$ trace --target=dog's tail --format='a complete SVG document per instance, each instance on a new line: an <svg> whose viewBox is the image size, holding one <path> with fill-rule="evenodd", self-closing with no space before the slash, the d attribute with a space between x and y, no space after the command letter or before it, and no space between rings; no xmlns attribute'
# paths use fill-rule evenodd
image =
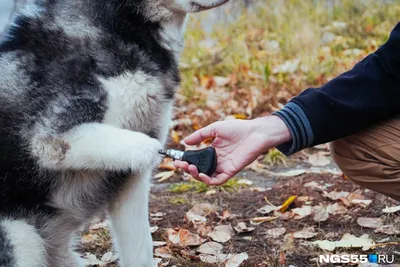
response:
<svg viewBox="0 0 400 267"><path fill-rule="evenodd" d="M42 267L46 265L44 242L33 226L21 220L0 219L0 267Z"/></svg>

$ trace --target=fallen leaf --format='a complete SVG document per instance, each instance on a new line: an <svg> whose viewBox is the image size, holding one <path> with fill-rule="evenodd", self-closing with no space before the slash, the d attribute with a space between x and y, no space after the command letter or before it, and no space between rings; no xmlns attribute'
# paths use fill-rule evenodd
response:
<svg viewBox="0 0 400 267"><path fill-rule="evenodd" d="M336 203L334 204L328 205L326 208L327 212L334 215L340 214L344 214L348 212L347 208L343 206L338 203Z"/></svg>
<svg viewBox="0 0 400 267"><path fill-rule="evenodd" d="M97 222L99 223L92 224L89 226L89 230L107 229L108 227L108 226L107 222Z"/></svg>
<svg viewBox="0 0 400 267"><path fill-rule="evenodd" d="M233 232L233 230L231 226L229 225L219 225L221 226L216 226L213 230L208 236L209 236L215 241L222 243L224 243L230 240L232 236Z"/></svg>
<svg viewBox="0 0 400 267"><path fill-rule="evenodd" d="M166 242L160 241L153 241L153 247L158 247L166 245Z"/></svg>
<svg viewBox="0 0 400 267"><path fill-rule="evenodd" d="M292 209L293 214L294 212L294 217L292 217L296 220L298 220L310 215L311 213L312 215L312 207L310 206L306 206L306 205L300 208L298 208Z"/></svg>
<svg viewBox="0 0 400 267"><path fill-rule="evenodd" d="M203 241L200 237L199 235L195 234L192 233L187 230L183 229L179 229L179 231L178 232L172 229L167 229L168 238L173 244L182 246L183 247L200 245Z"/></svg>
<svg viewBox="0 0 400 267"><path fill-rule="evenodd" d="M266 238L276 238L286 233L286 229L284 228L273 228L275 229L270 229L266 231Z"/></svg>
<svg viewBox="0 0 400 267"><path fill-rule="evenodd" d="M201 225L200 226L197 230L197 233L204 237L204 236L208 236L212 231L212 227L211 226Z"/></svg>
<svg viewBox="0 0 400 267"><path fill-rule="evenodd" d="M211 254L215 255L216 254L220 254L223 248L224 247L220 244L219 243L210 241L210 242L205 243L200 246L198 250L201 254Z"/></svg>
<svg viewBox="0 0 400 267"><path fill-rule="evenodd" d="M335 248L360 248L364 251L368 250L375 245L375 242L368 236L370 235L365 234L360 237L357 237L353 235L347 233L345 234L344 234L341 240L337 241L319 240L312 242L312 244L319 246L321 249L331 251L335 250Z"/></svg>
<svg viewBox="0 0 400 267"><path fill-rule="evenodd" d="M328 193L325 190L324 192L324 196L330 198L332 200L337 200L341 198L347 198L349 196L349 192L339 191L341 192L336 191L332 191Z"/></svg>
<svg viewBox="0 0 400 267"><path fill-rule="evenodd" d="M245 179L239 179L237 182L237 184L242 185L249 186L253 185L253 182L251 180Z"/></svg>
<svg viewBox="0 0 400 267"><path fill-rule="evenodd" d="M327 209L321 205L319 206L317 206L313 207L313 213L315 214L313 219L318 222L325 221L329 218L329 214Z"/></svg>
<svg viewBox="0 0 400 267"><path fill-rule="evenodd" d="M268 217L255 217L251 219L251 224L256 225L258 225L262 223L271 221L276 219L279 217L270 216L266 216Z"/></svg>
<svg viewBox="0 0 400 267"><path fill-rule="evenodd" d="M158 248L155 249L155 251L154 255L158 257L165 258L173 258L172 252L169 247L165 246L164 247Z"/></svg>
<svg viewBox="0 0 400 267"><path fill-rule="evenodd" d="M317 235L319 233L315 233L313 227L307 227L300 231L294 232L293 235L294 238L308 239L313 237Z"/></svg>
<svg viewBox="0 0 400 267"><path fill-rule="evenodd" d="M372 229L378 228L383 226L382 220L379 218L371 218L361 217L357 219L357 222L360 226L368 228L374 228Z"/></svg>
<svg viewBox="0 0 400 267"><path fill-rule="evenodd" d="M219 264L223 262L227 259L227 255L223 254L200 254L199 257L202 262L206 263L215 264Z"/></svg>
<svg viewBox="0 0 400 267"><path fill-rule="evenodd" d="M318 153L313 154L308 157L308 164L309 162L312 166L321 167L325 166L330 164L331 161L322 153L320 152L316 152Z"/></svg>
<svg viewBox="0 0 400 267"><path fill-rule="evenodd" d="M400 229L398 229L392 225L384 225L379 227L373 232L380 233L381 233L389 235L393 235L398 234L400 233Z"/></svg>
<svg viewBox="0 0 400 267"><path fill-rule="evenodd" d="M289 207L295 200L298 197L296 196L290 196L279 209L280 212L285 212Z"/></svg>
<svg viewBox="0 0 400 267"><path fill-rule="evenodd" d="M172 171L176 170L176 168L173 164L173 159L169 158L170 157L165 157L162 162L159 166L160 169L164 169L167 170Z"/></svg>
<svg viewBox="0 0 400 267"><path fill-rule="evenodd" d="M314 181L307 183L302 186L307 187L309 187L313 189L316 189L321 191L325 190L325 187L321 185Z"/></svg>
<svg viewBox="0 0 400 267"><path fill-rule="evenodd" d="M84 254L82 258L83 258L83 262L85 266L98 266L103 264L103 262L101 260L97 259L96 255L87 252L87 253Z"/></svg>
<svg viewBox="0 0 400 267"><path fill-rule="evenodd" d="M248 254L246 253L239 253L241 254L237 254L230 257L228 259L225 263L225 267L239 267L244 261L248 259Z"/></svg>
<svg viewBox="0 0 400 267"><path fill-rule="evenodd" d="M196 223L202 223L207 221L206 217L204 217L210 213L210 212L214 211L215 207L212 204L208 203L199 203L201 204L196 204L186 213L186 217L189 222Z"/></svg>
<svg viewBox="0 0 400 267"><path fill-rule="evenodd" d="M150 216L153 217L162 217L166 214L165 213L159 212L155 213L150 213Z"/></svg>
<svg viewBox="0 0 400 267"><path fill-rule="evenodd" d="M229 211L227 210L223 210L221 216L218 215L218 218L224 221L229 219L230 217L231 219L231 215Z"/></svg>
<svg viewBox="0 0 400 267"><path fill-rule="evenodd" d="M359 199L355 199L351 200L351 203L357 205L358 205L365 208L366 207L368 207L372 202L372 200L368 200L364 199L365 200Z"/></svg>
<svg viewBox="0 0 400 267"><path fill-rule="evenodd" d="M150 227L151 234L152 233L156 232L159 228L158 226L157 226L152 226L154 227Z"/></svg>
<svg viewBox="0 0 400 267"><path fill-rule="evenodd" d="M167 171L165 172L161 172L154 176L154 178L159 179L158 182L163 182L169 179L174 176L175 172L176 171Z"/></svg>
<svg viewBox="0 0 400 267"><path fill-rule="evenodd" d="M154 258L153 261L153 267L158 267L159 265L162 261L162 259L160 258Z"/></svg>
<svg viewBox="0 0 400 267"><path fill-rule="evenodd" d="M81 244L87 244L92 242L98 239L98 235L94 234L87 234L81 237Z"/></svg>
<svg viewBox="0 0 400 267"><path fill-rule="evenodd" d="M400 206L396 206L392 207L387 207L381 211L384 213L394 213L400 211Z"/></svg>
<svg viewBox="0 0 400 267"><path fill-rule="evenodd" d="M253 227L247 227L246 223L242 222L239 222L237 226L233 228L240 234L241 233L246 233L254 231L256 229Z"/></svg>
<svg viewBox="0 0 400 267"><path fill-rule="evenodd" d="M278 207L270 205L267 205L257 210L260 214L265 215L266 215L272 212L273 211L280 209L282 207Z"/></svg>
<svg viewBox="0 0 400 267"><path fill-rule="evenodd" d="M111 251L106 253L102 256L101 261L105 263L111 263L117 260L119 258L115 255L111 252Z"/></svg>

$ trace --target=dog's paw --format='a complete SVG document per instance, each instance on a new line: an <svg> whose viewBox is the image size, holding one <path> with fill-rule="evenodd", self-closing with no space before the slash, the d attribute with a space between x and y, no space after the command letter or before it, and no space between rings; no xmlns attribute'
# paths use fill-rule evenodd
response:
<svg viewBox="0 0 400 267"><path fill-rule="evenodd" d="M155 139L143 134L144 135L140 136L140 140L135 140L138 142L137 145L138 150L135 153L135 157L134 161L139 161L140 163L140 168L143 168L143 170L146 170L153 167L161 162L161 155L159 154L159 150L161 150L163 146L162 145L159 140Z"/></svg>

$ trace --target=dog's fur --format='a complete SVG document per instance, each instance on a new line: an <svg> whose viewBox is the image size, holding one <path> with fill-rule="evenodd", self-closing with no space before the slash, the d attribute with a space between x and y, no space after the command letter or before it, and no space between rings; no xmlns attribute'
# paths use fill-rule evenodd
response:
<svg viewBox="0 0 400 267"><path fill-rule="evenodd" d="M224 4L225 0L36 0L16 16L0 44L0 267L64 267L81 266L79 257L73 253L74 237L86 222L105 211L109 213L115 244L122 267L152 266L152 243L148 219L148 197L152 170L159 161L158 151L166 141L175 91L179 85L178 60L183 44L183 33L187 13L200 11Z"/></svg>

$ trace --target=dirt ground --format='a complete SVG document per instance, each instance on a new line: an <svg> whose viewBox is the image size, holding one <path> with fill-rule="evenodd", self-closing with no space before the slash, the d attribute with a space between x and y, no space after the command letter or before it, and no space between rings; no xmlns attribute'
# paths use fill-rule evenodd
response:
<svg viewBox="0 0 400 267"><path fill-rule="evenodd" d="M208 215L206 225L213 227L220 224L230 224L233 228L240 222L244 222L249 226L256 227L253 232L233 235L232 239L223 244L223 253L230 253L235 254L244 252L248 253L248 259L239 266L294 266L298 267L315 266L320 266L316 261L317 256L328 253L310 243L316 240L339 240L346 232L358 237L366 233L379 245L368 251L363 251L359 248L349 249L340 248L335 250L335 254L346 252L352 254L394 254L396 258L396 263L400 263L400 236L395 234L390 235L379 233L375 233L373 229L362 227L357 224L357 219L361 217L373 218L378 217L386 224L393 224L396 229L400 229L399 213L385 214L381 212L385 207L399 205L395 201L369 190L364 190L362 194L366 199L373 200L369 207L361 207L357 205L350 205L346 214L330 215L326 221L317 222L310 216L297 220L280 217L274 220L257 225L250 225L251 218L262 216L256 210L267 204L266 199L271 203L278 206L285 202L290 196L297 196L296 200L289 206L289 210L301 206L307 201L307 205L331 204L336 202L323 195L321 191L308 187L303 187L306 183L314 181L320 184L329 185L329 190L352 192L360 188L356 186L347 179L340 175L324 174L305 174L293 177L276 178L264 176L252 171L246 171L239 175L255 183L251 186L231 191L218 188L214 194L197 193L192 191L180 193L172 193L169 189L173 182L165 183L161 186L154 186L151 195L150 212L154 214L159 212L163 213L162 219L158 220L150 216L151 225L159 227L153 234L153 241L159 241L168 242L167 229L172 228L186 229L193 233L197 233L199 229L185 219L185 214L194 204L206 202L214 205L217 209ZM164 266L225 266L216 264L208 264L201 262L195 247L183 248L168 243L173 259L163 259ZM106 228L89 231L97 236L96 241L90 240L81 246L80 253L90 252L100 258L107 252L112 250L110 237ZM308 239L296 238L290 238L290 234L311 226L315 227L316 236ZM276 238L266 238L266 232L272 228L286 228L286 236L282 235ZM224 211L237 215L222 221L218 216ZM268 191L260 192L254 187L263 187ZM119 266L115 262L102 266ZM208 237L203 237L207 241L212 240Z"/></svg>

